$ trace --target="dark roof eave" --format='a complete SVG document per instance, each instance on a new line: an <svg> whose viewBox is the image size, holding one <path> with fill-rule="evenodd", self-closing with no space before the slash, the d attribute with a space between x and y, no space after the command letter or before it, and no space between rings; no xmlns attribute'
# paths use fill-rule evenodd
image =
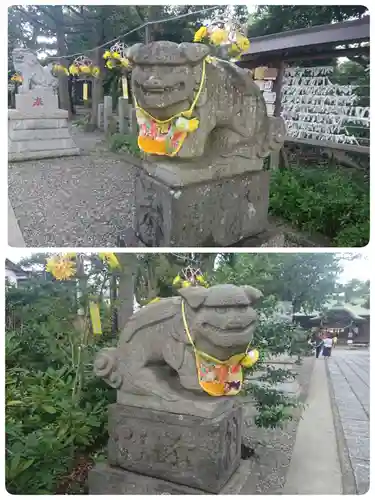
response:
<svg viewBox="0 0 375 500"><path fill-rule="evenodd" d="M357 43L369 40L370 35L369 24L369 16L365 16L358 20L310 27L252 38L250 33L250 49L242 55L241 61L245 61L269 54L281 54L285 51L293 49L302 51L308 48L337 45L341 45L347 43Z"/></svg>

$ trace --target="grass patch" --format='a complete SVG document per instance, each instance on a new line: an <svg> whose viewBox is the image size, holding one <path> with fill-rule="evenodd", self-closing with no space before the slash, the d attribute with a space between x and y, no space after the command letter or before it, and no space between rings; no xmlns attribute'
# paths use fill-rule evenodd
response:
<svg viewBox="0 0 375 500"><path fill-rule="evenodd" d="M142 155L140 150L138 146L138 140L136 136L129 135L125 134L116 133L111 135L109 139L109 149L113 152L120 152L124 151L129 153L135 156L140 158Z"/></svg>

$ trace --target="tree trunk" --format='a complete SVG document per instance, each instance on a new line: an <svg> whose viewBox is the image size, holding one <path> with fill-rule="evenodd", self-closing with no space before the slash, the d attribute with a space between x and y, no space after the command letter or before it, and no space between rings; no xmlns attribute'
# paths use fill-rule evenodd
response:
<svg viewBox="0 0 375 500"><path fill-rule="evenodd" d="M53 18L56 23L56 34L58 54L60 58L58 63L67 68L68 64L66 57L65 59L66 51L65 36L64 17L61 5L50 6L53 11ZM59 102L60 108L68 111L68 119L70 120L72 117L72 113L71 102L69 92L69 77L63 73L59 75Z"/></svg>
<svg viewBox="0 0 375 500"><path fill-rule="evenodd" d="M104 68L102 54L102 49L97 48L99 49L95 49L94 54L93 63L100 68L100 73L97 78L93 78L92 85L92 94L90 126L90 130L94 130L97 126L98 118L98 105L103 102L104 98L103 83L103 74ZM102 41L99 45L103 43Z"/></svg>

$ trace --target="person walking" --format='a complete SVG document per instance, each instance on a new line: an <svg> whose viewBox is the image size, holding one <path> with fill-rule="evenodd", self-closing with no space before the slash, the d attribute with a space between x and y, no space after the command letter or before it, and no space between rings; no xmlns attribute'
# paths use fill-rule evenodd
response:
<svg viewBox="0 0 375 500"><path fill-rule="evenodd" d="M328 359L331 355L332 348L333 344L333 339L330 337L326 337L323 342L323 351L322 356L323 354L324 359Z"/></svg>
<svg viewBox="0 0 375 500"><path fill-rule="evenodd" d="M338 340L338 339L337 335L335 335L332 340L333 340L333 348L336 347Z"/></svg>
<svg viewBox="0 0 375 500"><path fill-rule="evenodd" d="M320 336L316 338L315 345L316 359L318 359L321 353L322 349L324 345L324 341L322 337Z"/></svg>

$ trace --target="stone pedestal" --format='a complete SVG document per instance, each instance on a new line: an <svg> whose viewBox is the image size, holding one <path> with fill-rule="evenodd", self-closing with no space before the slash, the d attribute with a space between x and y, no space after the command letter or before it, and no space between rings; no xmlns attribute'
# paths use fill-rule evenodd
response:
<svg viewBox="0 0 375 500"><path fill-rule="evenodd" d="M209 169L202 170L186 169L185 178L176 171L169 178L165 170L158 169L158 165L152 165L147 172L146 168L140 169L135 182L135 214L134 229L141 242L147 246L170 247L196 247L231 246L246 238L257 235L267 229L268 204L269 200L269 173L261 170L246 172L230 177L214 177Z"/></svg>
<svg viewBox="0 0 375 500"><path fill-rule="evenodd" d="M104 129L104 105L105 104L101 103L99 104L98 105L98 112L97 121L98 119L97 125L99 129L103 131Z"/></svg>
<svg viewBox="0 0 375 500"><path fill-rule="evenodd" d="M68 111L59 109L57 96L47 89L35 89L23 94L16 95L16 109L8 109L8 161L21 161L31 159L38 159L65 156L78 155L80 152L72 139L68 125Z"/></svg>
<svg viewBox="0 0 375 500"><path fill-rule="evenodd" d="M236 406L213 418L205 418L189 415L183 415L117 404L109 407L109 426L108 465L95 467L89 474L89 484L90 494L119 494L130 493L139 494L147 492L156 494L169 493L207 493L220 494L226 487L235 492L244 481L243 471L238 470L241 463L242 407ZM234 476L237 471L239 476Z"/></svg>
<svg viewBox="0 0 375 500"><path fill-rule="evenodd" d="M129 131L129 121L130 107L127 98L120 97L118 101L118 105L119 127L119 132L122 134L127 134Z"/></svg>
<svg viewBox="0 0 375 500"><path fill-rule="evenodd" d="M104 131L107 132L110 123L110 119L112 115L112 97L110 96L104 96L103 115L104 113Z"/></svg>

